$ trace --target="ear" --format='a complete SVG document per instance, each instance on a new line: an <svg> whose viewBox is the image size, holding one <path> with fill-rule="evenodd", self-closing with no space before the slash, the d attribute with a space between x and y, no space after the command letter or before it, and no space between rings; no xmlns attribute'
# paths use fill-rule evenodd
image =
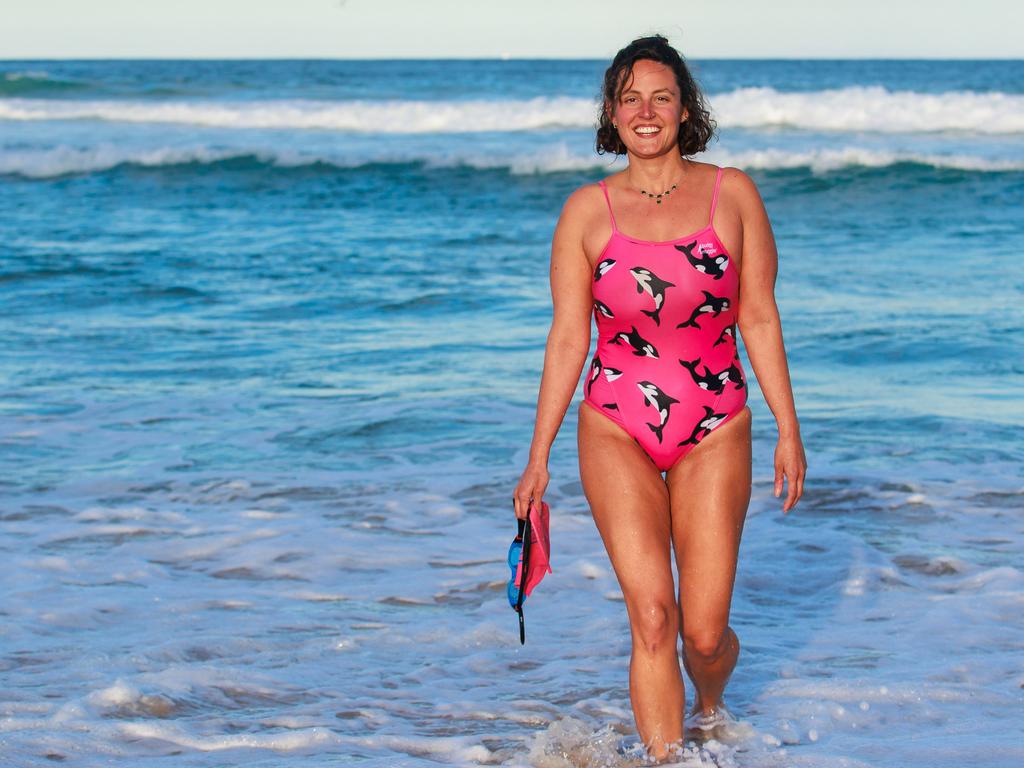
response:
<svg viewBox="0 0 1024 768"><path fill-rule="evenodd" d="M680 123L684 123L688 120L689 116L689 114L688 110L684 108L683 112L682 113Z"/></svg>

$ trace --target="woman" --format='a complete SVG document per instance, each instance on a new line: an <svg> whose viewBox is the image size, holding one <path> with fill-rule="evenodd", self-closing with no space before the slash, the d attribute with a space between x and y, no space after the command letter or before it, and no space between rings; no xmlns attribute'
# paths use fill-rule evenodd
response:
<svg viewBox="0 0 1024 768"><path fill-rule="evenodd" d="M554 234L550 274L554 313L548 338L529 461L513 495L516 517L525 518L531 503L539 506L548 483L548 452L577 386L590 342L590 313L599 328L598 348L584 382L585 398L578 415L579 464L584 491L623 593L631 629L630 696L639 736L654 758L663 759L683 738L684 685L677 655L677 636L682 635L684 665L696 688L691 718L700 727L720 722L722 693L739 653L739 642L728 621L739 544L751 488L751 421L745 376L736 349L737 327L780 434L775 454L775 497L787 486L783 512L788 512L801 496L806 467L774 293L778 258L768 217L754 183L742 172L688 159L705 148L714 130L702 95L677 51L661 36L637 39L617 54L605 75L597 151L628 155L628 167L597 184L580 187L566 201ZM680 577L677 602L670 561L673 548Z"/></svg>

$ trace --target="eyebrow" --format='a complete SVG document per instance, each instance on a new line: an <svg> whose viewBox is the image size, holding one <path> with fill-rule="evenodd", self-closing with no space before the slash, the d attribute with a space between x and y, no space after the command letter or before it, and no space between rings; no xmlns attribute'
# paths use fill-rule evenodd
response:
<svg viewBox="0 0 1024 768"><path fill-rule="evenodd" d="M654 90L652 93L660 93L664 92L669 93L674 93L673 89L665 88ZM626 90L622 91L621 95L624 96L630 93L640 93L637 89L631 88Z"/></svg>

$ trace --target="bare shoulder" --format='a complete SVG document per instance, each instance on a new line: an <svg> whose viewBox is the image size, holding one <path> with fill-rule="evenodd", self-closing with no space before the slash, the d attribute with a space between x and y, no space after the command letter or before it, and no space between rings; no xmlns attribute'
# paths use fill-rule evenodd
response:
<svg viewBox="0 0 1024 768"><path fill-rule="evenodd" d="M762 205L760 193L754 181L743 171L734 167L722 167L721 195L726 196L742 210L751 206L758 207Z"/></svg>
<svg viewBox="0 0 1024 768"><path fill-rule="evenodd" d="M603 193L598 183L587 183L577 188L568 196L563 205L559 220L559 227L581 231L587 229L593 222L595 217L602 214L605 206Z"/></svg>
<svg viewBox="0 0 1024 768"><path fill-rule="evenodd" d="M604 194L600 188L599 183L595 182L582 185L570 194L563 205L562 214L576 215L592 213L594 208L603 205Z"/></svg>

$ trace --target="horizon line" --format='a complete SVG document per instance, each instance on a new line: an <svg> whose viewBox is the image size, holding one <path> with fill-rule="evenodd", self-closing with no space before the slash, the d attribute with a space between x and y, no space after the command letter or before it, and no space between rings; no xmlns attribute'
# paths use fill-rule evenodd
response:
<svg viewBox="0 0 1024 768"><path fill-rule="evenodd" d="M532 61L606 61L608 57L527 56L404 56L382 57L340 56L107 56L91 56L40 56L0 58L0 62L57 61L363 61L367 62L400 61L479 61L494 62L509 61L513 62ZM684 56L684 60L717 61L902 61L943 62L948 61L971 62L1024 62L1024 57L1003 56L987 57L955 56L938 57L878 56Z"/></svg>

